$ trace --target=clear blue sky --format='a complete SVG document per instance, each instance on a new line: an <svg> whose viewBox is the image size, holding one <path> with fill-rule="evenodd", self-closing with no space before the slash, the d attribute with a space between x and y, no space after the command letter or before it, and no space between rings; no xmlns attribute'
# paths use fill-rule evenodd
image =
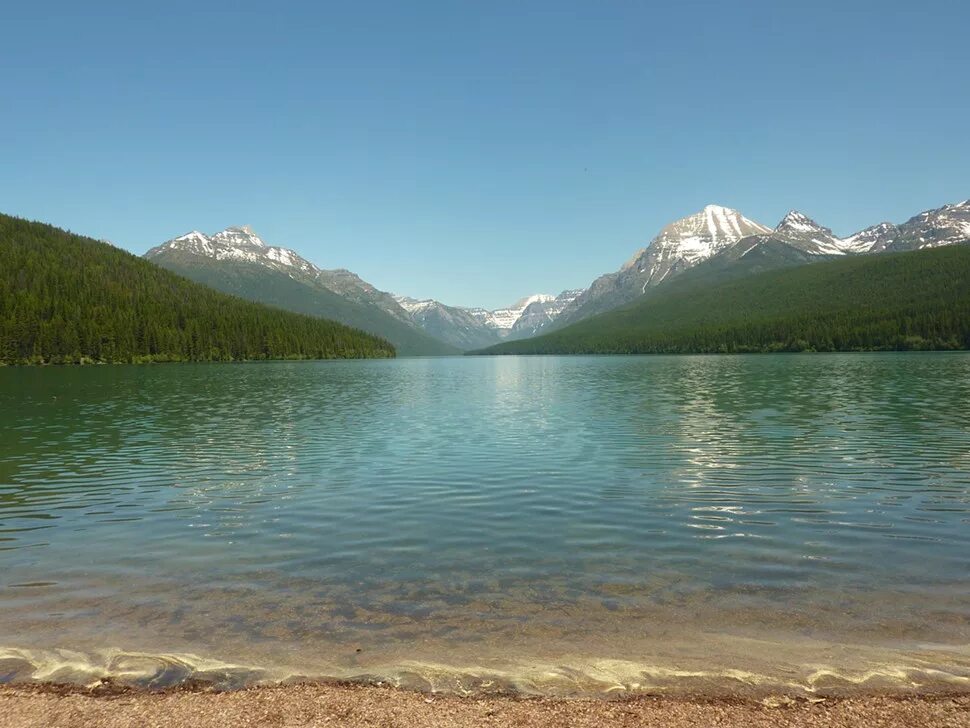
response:
<svg viewBox="0 0 970 728"><path fill-rule="evenodd" d="M970 197L970 10L966 2L627 2L516 1L360 2L207 3L11 3L3 11L0 210L106 239L137 253L192 228L213 232L232 224L249 224L270 243L292 247L322 267L348 267L382 289L459 304L498 307L528 293L585 286L598 274L615 269L668 222L714 201L772 226L794 206L843 235L883 219L900 221L925 208Z"/></svg>

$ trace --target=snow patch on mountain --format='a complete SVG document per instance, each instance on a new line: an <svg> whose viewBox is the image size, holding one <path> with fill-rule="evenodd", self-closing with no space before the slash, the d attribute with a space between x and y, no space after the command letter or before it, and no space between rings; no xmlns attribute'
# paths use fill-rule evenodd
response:
<svg viewBox="0 0 970 728"><path fill-rule="evenodd" d="M394 296L397 303L409 313L414 314L426 310L439 302L432 299L427 299L421 300L399 295Z"/></svg>
<svg viewBox="0 0 970 728"><path fill-rule="evenodd" d="M213 235L212 239L230 247L245 248L249 247L262 248L267 247L260 237L254 233L248 225L236 227L229 227Z"/></svg>
<svg viewBox="0 0 970 728"><path fill-rule="evenodd" d="M548 294L534 294L518 300L510 307L495 310L490 312L489 325L499 330L510 331L526 309L530 304L538 302L548 302L554 300L556 297Z"/></svg>

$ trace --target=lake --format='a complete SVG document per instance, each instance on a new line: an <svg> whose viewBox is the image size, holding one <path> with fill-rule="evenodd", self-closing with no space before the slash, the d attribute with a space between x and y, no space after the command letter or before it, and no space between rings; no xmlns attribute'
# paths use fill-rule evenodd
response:
<svg viewBox="0 0 970 728"><path fill-rule="evenodd" d="M336 677L459 692L515 691L567 695L643 690L731 693L967 690L970 686L970 354L443 358L369 361L0 369L0 682L36 679L89 683L103 677L158 687L198 678L229 688L267 680Z"/></svg>

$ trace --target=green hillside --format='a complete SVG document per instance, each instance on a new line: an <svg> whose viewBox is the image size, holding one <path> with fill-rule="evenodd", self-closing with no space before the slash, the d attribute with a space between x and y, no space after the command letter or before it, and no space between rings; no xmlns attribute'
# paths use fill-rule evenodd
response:
<svg viewBox="0 0 970 728"><path fill-rule="evenodd" d="M0 214L0 363L59 363L351 358L394 356L394 348L384 340L336 322L300 315L232 297L185 279L115 247L43 224Z"/></svg>
<svg viewBox="0 0 970 728"><path fill-rule="evenodd" d="M155 264L217 290L298 313L324 317L380 336L393 344L399 355L445 355L458 353L457 349L422 332L384 311L377 306L352 301L323 287L296 280L282 272L244 261L218 261L184 253L174 254L170 251L149 259Z"/></svg>
<svg viewBox="0 0 970 728"><path fill-rule="evenodd" d="M856 257L757 273L740 278L720 279L721 273L686 275L651 290L632 304L536 338L503 343L475 353L500 354L730 353L734 352L970 349L970 246L953 246L913 252Z"/></svg>

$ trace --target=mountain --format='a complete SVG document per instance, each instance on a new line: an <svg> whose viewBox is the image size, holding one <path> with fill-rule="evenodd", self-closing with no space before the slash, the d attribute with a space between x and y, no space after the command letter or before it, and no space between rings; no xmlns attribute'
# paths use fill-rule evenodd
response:
<svg viewBox="0 0 970 728"><path fill-rule="evenodd" d="M394 349L387 341L338 323L279 310L220 293L160 268L111 245L42 224L0 214L0 363L63 363L335 358L394 356ZM190 245L202 245L203 240L191 239Z"/></svg>
<svg viewBox="0 0 970 728"><path fill-rule="evenodd" d="M420 300L383 292L347 269L323 270L291 250L268 245L247 226L229 228L210 236L198 231L186 233L148 251L145 257L155 263L219 290L298 312L327 317L381 336L394 344L401 355L430 355L449 354L490 345L508 338L531 336L553 321L578 292L567 291L557 296L537 294L523 298L511 306L496 310L450 306L434 300Z"/></svg>
<svg viewBox="0 0 970 728"><path fill-rule="evenodd" d="M924 212L899 225L883 222L842 239L798 210L792 210L772 229L743 217L739 212L714 205L665 227L646 248L639 251L618 272L601 276L575 298L555 320L547 324L544 331L554 330L634 301L655 286L690 273L694 279L712 283L758 272L829 260L837 257L909 250L970 242L970 204L969 200Z"/></svg>
<svg viewBox="0 0 970 728"><path fill-rule="evenodd" d="M148 250L144 257L153 263L221 291L288 310L334 320L379 336L392 343L401 355L436 355L457 353L457 349L432 337L417 327L391 295L383 292L346 270L323 270L287 248L269 246L248 227L231 227L210 236L195 230Z"/></svg>
<svg viewBox="0 0 970 728"><path fill-rule="evenodd" d="M970 242L970 200L922 213L901 224L882 222L842 239L800 211L792 210L772 229L731 209L714 204L668 225L616 272L600 276L585 290L567 290L556 296L538 293L496 310L451 306L433 299L419 299L385 293L346 269L322 270L291 250L266 245L249 227L229 228L210 237L195 230L149 251L146 258L220 290L303 313L325 316L376 334L392 342L402 354L442 354L483 348L494 344L543 334L633 302L653 289L683 277L711 285L756 273L845 257Z"/></svg>
<svg viewBox="0 0 970 728"><path fill-rule="evenodd" d="M511 331L522 315L527 308L534 304L545 304L551 302L556 298L548 294L534 294L518 300L511 306L489 312L492 320L497 328Z"/></svg>
<svg viewBox="0 0 970 728"><path fill-rule="evenodd" d="M851 253L860 253L882 252L899 236L900 232L897 226L888 222L883 222L876 225L869 227L842 240L842 246L845 251Z"/></svg>
<svg viewBox="0 0 970 728"><path fill-rule="evenodd" d="M898 225L887 222L877 224L845 238L838 238L827 228L821 226L797 211L791 211L771 233L771 237L781 240L804 251L817 255L869 254L888 251L896 252L965 243L970 241L970 199L961 203L945 205L941 208L925 211Z"/></svg>
<svg viewBox="0 0 970 728"><path fill-rule="evenodd" d="M601 276L566 306L559 317L558 326L564 325L616 307L635 299L648 289L708 259L746 237L770 232L769 228L745 217L735 210L717 205L708 205L701 211L678 220L664 227L648 246L640 250L616 272Z"/></svg>
<svg viewBox="0 0 970 728"><path fill-rule="evenodd" d="M465 351L485 347L503 340L533 336L557 318L562 311L581 291L565 291L557 296L545 294L536 294L520 299L510 306L494 310L449 306L433 299L422 300L401 296L396 297L397 302L410 314L412 320L431 335Z"/></svg>
<svg viewBox="0 0 970 728"><path fill-rule="evenodd" d="M583 293L583 289L576 289L563 291L557 296L532 297L521 310L517 318L511 327L507 338L511 340L533 336L549 328L576 299Z"/></svg>
<svg viewBox="0 0 970 728"><path fill-rule="evenodd" d="M857 252L868 242L868 236L861 233L851 239L843 240L834 235L830 229L822 226L801 212L792 209L770 232L744 237L697 266L708 272L716 270L729 277L736 277L741 274L821 261Z"/></svg>
<svg viewBox="0 0 970 728"><path fill-rule="evenodd" d="M894 238L881 245L881 250L892 251L912 250L970 242L970 199L960 203L947 205L920 213L899 226L898 233Z"/></svg>
<svg viewBox="0 0 970 728"><path fill-rule="evenodd" d="M468 308L449 306L435 300L419 300L399 295L397 299L398 304L407 311L413 321L430 335L447 343L462 351L466 351L487 346L502 340L502 332L492 323L491 312L478 308Z"/></svg>
<svg viewBox="0 0 970 728"><path fill-rule="evenodd" d="M770 233L770 237L783 241L795 248L813 255L843 255L847 252L840 239L835 236L829 228L823 227L799 211L791 210Z"/></svg>
<svg viewBox="0 0 970 728"><path fill-rule="evenodd" d="M872 254L889 251L895 252L957 244L970 243L970 201L921 213L901 225L885 222L874 225L845 238L837 238L830 229L823 227L798 211L791 211L769 234L746 237L696 267L698 277L702 275L713 281L713 271L718 270L722 276L736 277L740 274L832 259L839 256Z"/></svg>
<svg viewBox="0 0 970 728"><path fill-rule="evenodd" d="M672 285L676 281L704 281L708 286L766 271L820 262L832 259L837 256L823 255L809 252L784 240L768 235L745 238L710 258L666 281L663 286Z"/></svg>
<svg viewBox="0 0 970 728"><path fill-rule="evenodd" d="M839 257L814 264L765 271L712 284L708 279L686 275L649 290L632 304L535 338L499 344L478 353L501 354L685 353L789 351L835 351L933 349L970 349L970 246L947 246L902 253Z"/></svg>

